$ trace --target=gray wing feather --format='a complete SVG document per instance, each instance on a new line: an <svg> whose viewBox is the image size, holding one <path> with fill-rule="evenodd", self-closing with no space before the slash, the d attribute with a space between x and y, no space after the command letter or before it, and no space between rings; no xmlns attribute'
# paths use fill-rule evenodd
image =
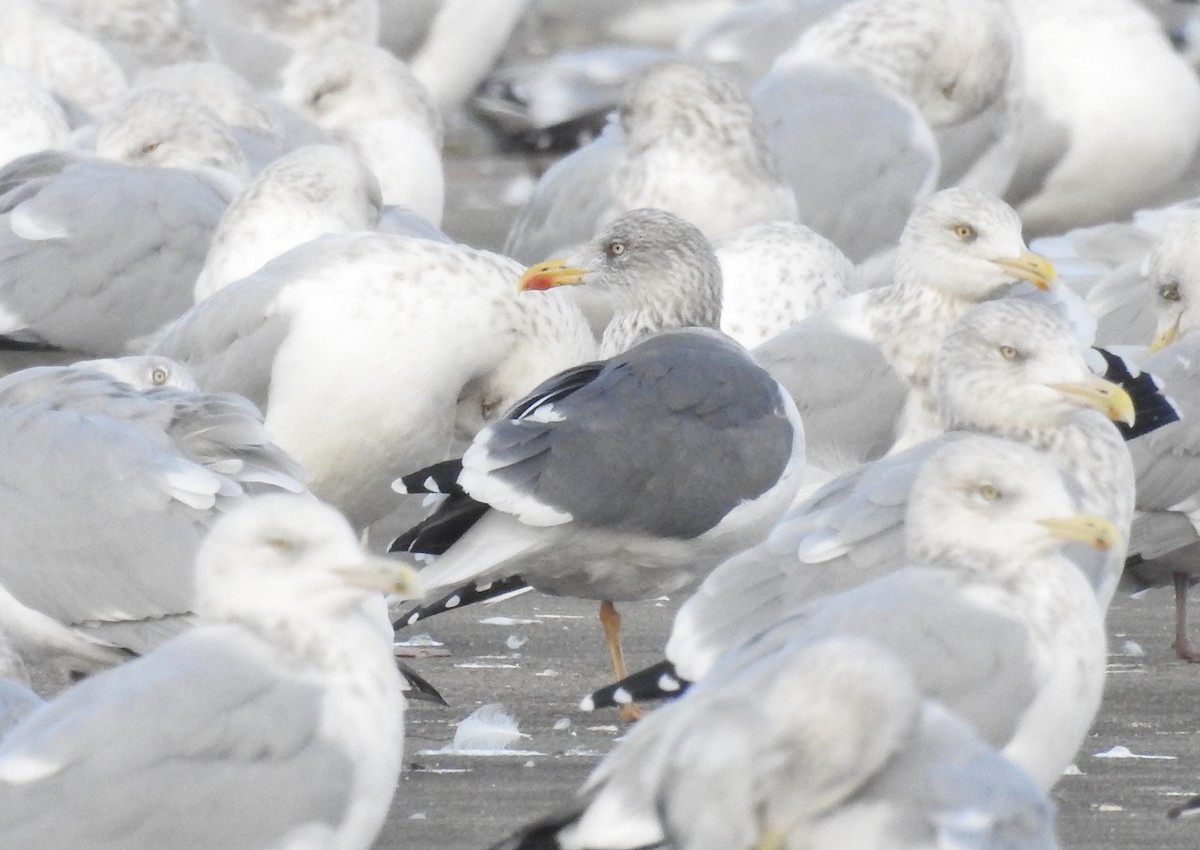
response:
<svg viewBox="0 0 1200 850"><path fill-rule="evenodd" d="M15 847L146 850L168 846L218 846L232 850L260 849L304 823L339 821L347 807L352 769L348 756L319 739L320 691L313 686L281 678L252 640L231 630L207 629L187 634L152 655L83 682L22 722L0 746L0 778L13 759L30 758L62 766L38 781L0 784L0 830Z"/></svg>
<svg viewBox="0 0 1200 850"><path fill-rule="evenodd" d="M6 311L24 320L24 327L10 330L54 345L104 355L126 354L135 341L157 330L192 306L194 281L204 261L212 233L228 199L200 175L171 169L140 169L99 161L83 161L68 167L56 177L38 179L33 186L14 188L0 203L6 209L4 226L0 228L0 295ZM17 234L33 223L52 237L29 240Z"/></svg>

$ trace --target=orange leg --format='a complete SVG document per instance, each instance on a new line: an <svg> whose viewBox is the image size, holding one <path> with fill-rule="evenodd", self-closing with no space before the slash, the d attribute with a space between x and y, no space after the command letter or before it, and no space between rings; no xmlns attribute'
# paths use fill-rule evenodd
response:
<svg viewBox="0 0 1200 850"><path fill-rule="evenodd" d="M620 638L620 626L621 618L611 601L606 600L601 602L599 613L599 619L604 630L610 658L614 673L615 681L623 680L627 674ZM621 705L620 714L621 720L627 723L635 721L641 717L642 711L640 707L632 703Z"/></svg>
<svg viewBox="0 0 1200 850"><path fill-rule="evenodd" d="M1186 573L1173 573L1175 596L1175 636L1173 647L1178 657L1191 662L1200 662L1200 652L1192 648L1188 636L1186 599L1190 576Z"/></svg>

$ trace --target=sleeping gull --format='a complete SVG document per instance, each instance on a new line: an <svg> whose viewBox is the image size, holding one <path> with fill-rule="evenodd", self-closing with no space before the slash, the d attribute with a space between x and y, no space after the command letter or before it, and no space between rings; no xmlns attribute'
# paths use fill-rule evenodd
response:
<svg viewBox="0 0 1200 850"><path fill-rule="evenodd" d="M1019 27L1024 57L1025 114L1020 125L1021 161L1006 199L1017 208L1030 235L1061 233L1077 226L1118 220L1176 191L1194 156L1200 136L1200 85L1193 70L1172 48L1155 18L1135 0L1062 0L1050 4L1037 0L1013 0L1010 5Z"/></svg>
<svg viewBox="0 0 1200 850"><path fill-rule="evenodd" d="M312 473L311 490L343 511L355 527L365 528L396 506L390 484L398 476L446 458L460 424L468 441L485 418L502 410L550 374L595 357L595 343L585 318L562 292L526 297L515 291L522 267L507 258L462 246L378 233L325 234L289 251L251 275L216 292L175 321L151 348L186 365L204 389L236 391L260 406L273 439Z"/></svg>
<svg viewBox="0 0 1200 850"><path fill-rule="evenodd" d="M994 0L856 0L840 6L809 28L753 89L753 101L767 128L783 174L794 191L799 205L798 220L830 239L856 263L893 246L911 212L937 188L941 158L932 128L967 120L1000 98L1005 91L1013 48L1010 21L1005 4Z"/></svg>
<svg viewBox="0 0 1200 850"><path fill-rule="evenodd" d="M242 848L293 847L368 850L385 820L401 766L404 703L379 590L413 594L415 577L408 567L364 554L348 524L328 506L296 496L272 496L232 512L215 525L196 558L197 607L202 623L146 656L80 683L25 719L0 744L0 828L14 847L145 850L167 846ZM294 844L300 834L318 840Z"/></svg>
<svg viewBox="0 0 1200 850"><path fill-rule="evenodd" d="M35 0L8 0L5 5L5 25L0 31L0 61L30 72L65 105L69 113L75 113L83 121L87 115L98 118L104 116L124 95L128 88L127 77L117 60L103 45L84 33L53 17Z"/></svg>
<svg viewBox="0 0 1200 850"><path fill-rule="evenodd" d="M382 205L378 181L352 152L334 145L313 145L299 148L269 164L223 213L215 229L205 261L195 283L195 301L199 301L231 282L253 273L272 258L323 233L373 230L378 222Z"/></svg>
<svg viewBox="0 0 1200 850"><path fill-rule="evenodd" d="M20 158L0 171L0 334L14 341L74 350L93 355L123 355L139 348L141 340L192 306L193 288L218 220L237 188L245 161L223 122L193 98L182 93L153 90L133 94L98 131L96 157L82 157L62 152L43 152Z"/></svg>
<svg viewBox="0 0 1200 850"><path fill-rule="evenodd" d="M91 670L156 646L188 625L194 608L192 567L197 547L215 519L255 494L278 491L302 492L305 473L270 441L257 410L237 396L202 394L174 388L187 375L166 360L140 358L133 361L29 369L0 379L0 430L9 453L0 475L9 501L0 520L0 619L23 654L64 658L66 669Z"/></svg>
<svg viewBox="0 0 1200 850"><path fill-rule="evenodd" d="M944 334L973 304L998 297L1023 280L1045 290L1056 276L1052 265L1026 248L1015 211L991 195L963 188L951 188L937 193L914 212L901 235L893 285L863 292L835 304L753 350L756 357L791 393L805 421L810 464L834 474L940 432L932 386L934 359Z"/></svg>
<svg viewBox="0 0 1200 850"><path fill-rule="evenodd" d="M430 101L428 95L403 62L381 48L362 44L340 43L323 49L286 70L281 96L285 102L330 135L356 152L378 177L384 204L409 207L437 227L442 223L445 190L441 152L443 136L442 118Z"/></svg>
<svg viewBox="0 0 1200 850"><path fill-rule="evenodd" d="M602 600L600 614L617 678L625 675L614 601L646 598L690 588L714 565L760 539L794 498L803 468L803 431L794 408L781 388L735 343L714 331L696 329L661 333L608 360L577 367L550 379L481 431L463 457L455 483L459 492L423 523L393 544L393 549L442 553L422 574L428 605L401 618L401 625L455 606L456 589L519 576L526 584L552 594ZM397 483L404 493L428 475L421 471Z"/></svg>
<svg viewBox="0 0 1200 850"><path fill-rule="evenodd" d="M806 226L792 222L775 221L746 226L714 242L723 278L721 329L748 348L757 346L849 294L862 288L854 266L834 244Z"/></svg>
<svg viewBox="0 0 1200 850"><path fill-rule="evenodd" d="M922 697L906 668L878 642L836 636L772 654L745 667L727 666L683 697L645 717L593 771L572 802L497 845L504 850L555 848L570 850L664 846L686 850L803 847L815 850L880 847L908 850L937 847L997 847L1045 850L1056 848L1052 803L1027 773L998 754L964 723L936 702Z"/></svg>
<svg viewBox="0 0 1200 850"><path fill-rule="evenodd" d="M796 201L790 188L781 182L775 160L753 109L734 81L710 66L676 61L654 65L631 83L622 101L619 124L610 125L598 139L555 165L544 175L527 206L512 225L504 252L526 263L575 249L624 211L644 207L661 208L689 220L711 239L755 222L795 218Z"/></svg>
<svg viewBox="0 0 1200 850"><path fill-rule="evenodd" d="M609 357L626 350L647 337L662 330L683 327L718 327L721 313L722 281L720 265L709 243L696 227L668 211L650 208L633 210L619 216L570 258L543 261L528 268L518 284L524 292L537 292L567 286L589 318L600 345L600 356Z"/></svg>
<svg viewBox="0 0 1200 850"><path fill-rule="evenodd" d="M64 110L53 96L31 75L22 70L0 64L0 167L23 155L45 150L58 150L67 147L70 131Z"/></svg>
<svg viewBox="0 0 1200 850"><path fill-rule="evenodd" d="M678 612L665 652L669 662L635 674L622 687L643 699L661 694L662 682L703 677L720 653L748 639L765 624L779 619L808 599L847 589L903 567L904 522L916 478L928 456L974 432L1003 436L1044 450L1067 477L1080 485L1082 509L1109 517L1126 540L1133 508L1133 470L1128 451L1109 419L1130 419L1133 408L1127 392L1094 376L1066 323L1046 307L1009 298L976 306L953 327L940 352L937 366L939 404L948 433L845 474L791 510L762 543L718 566ZM1119 578L1124 558L1123 543L1100 552L1085 548L1067 550L1092 583L1101 611L1106 608ZM608 687L592 696L596 705L608 704L615 687Z"/></svg>

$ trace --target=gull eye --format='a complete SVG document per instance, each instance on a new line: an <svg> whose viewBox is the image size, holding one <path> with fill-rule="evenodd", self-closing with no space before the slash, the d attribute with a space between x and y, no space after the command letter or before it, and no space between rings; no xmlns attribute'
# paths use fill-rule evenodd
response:
<svg viewBox="0 0 1200 850"><path fill-rule="evenodd" d="M268 545L277 550L283 552L289 552L294 550L295 546L291 541L284 538L271 538L266 541Z"/></svg>
<svg viewBox="0 0 1200 850"><path fill-rule="evenodd" d="M952 228L954 235L962 241L966 242L970 242L975 240L977 236L977 232L972 225L965 223L957 223Z"/></svg>
<svg viewBox="0 0 1200 850"><path fill-rule="evenodd" d="M995 485L988 483L980 485L977 489L978 495L986 501L991 502L997 501L1002 495L1000 490Z"/></svg>
<svg viewBox="0 0 1200 850"><path fill-rule="evenodd" d="M998 350L1002 357L1007 360L1014 360L1018 358L1019 354L1018 350L1015 347L1007 345L1001 345Z"/></svg>
<svg viewBox="0 0 1200 850"><path fill-rule="evenodd" d="M1158 288L1158 295L1162 300L1170 302L1177 302L1181 300L1181 296L1178 282L1173 282L1163 285Z"/></svg>
<svg viewBox="0 0 1200 850"><path fill-rule="evenodd" d="M956 91L958 79L954 79L941 86L941 94L947 99L951 99Z"/></svg>
<svg viewBox="0 0 1200 850"><path fill-rule="evenodd" d="M161 143L160 141L155 141L151 142L148 142L143 145L141 149L141 154L146 155L154 152L160 147Z"/></svg>
<svg viewBox="0 0 1200 850"><path fill-rule="evenodd" d="M605 247L606 254L610 256L619 256L626 252L627 248L624 242L617 240L611 240Z"/></svg>
<svg viewBox="0 0 1200 850"><path fill-rule="evenodd" d="M158 386L164 385L169 378L169 374L167 370L161 367L155 367L151 373L151 381L153 385Z"/></svg>

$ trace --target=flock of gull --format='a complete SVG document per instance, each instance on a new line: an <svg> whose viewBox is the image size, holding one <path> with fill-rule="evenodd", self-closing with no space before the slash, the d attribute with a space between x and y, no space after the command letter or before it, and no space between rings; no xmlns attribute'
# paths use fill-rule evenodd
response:
<svg viewBox="0 0 1200 850"><path fill-rule="evenodd" d="M6 0L0 39L0 746L0 844L24 850L367 850L385 822L402 764L406 695L437 698L436 685L396 658L395 635L423 618L522 589L597 601L614 677L582 707L615 707L631 727L574 796L502 841L500 848L739 850L968 847L1027 850L1059 847L1051 791L1101 710L1110 600L1136 586L1173 585L1176 655L1200 662L1187 633L1187 589L1200 570L1200 307L1200 79L1189 62L1192 11L1136 0L713 0L706 2L283 0ZM466 245L454 228L455 141L558 152L539 178L507 189L519 196L503 245ZM618 605L665 595L684 600L655 666L626 669Z"/></svg>

